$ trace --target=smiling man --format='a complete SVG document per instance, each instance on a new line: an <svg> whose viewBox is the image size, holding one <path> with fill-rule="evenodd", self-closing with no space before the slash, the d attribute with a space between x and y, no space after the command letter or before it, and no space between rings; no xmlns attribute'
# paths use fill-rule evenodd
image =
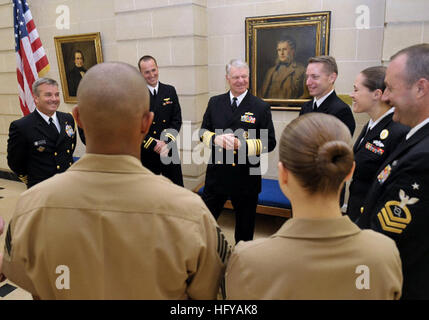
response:
<svg viewBox="0 0 429 320"><path fill-rule="evenodd" d="M18 120L12 122L9 129L8 150L7 158L9 167L29 188L38 183L58 173L63 172L71 166L73 162L73 154L76 144L76 127L73 115L57 111L60 101L58 86L56 80L45 78L40 78L34 82L32 89L36 108L32 113Z"/></svg>
<svg viewBox="0 0 429 320"><path fill-rule="evenodd" d="M334 88L334 84L338 76L338 68L335 59L330 56L317 56L309 59L306 74L306 83L309 93L314 98L303 105L300 112L300 115L312 112L320 112L333 115L342 121L349 129L352 137L356 126L352 111L349 106L340 99L336 94Z"/></svg>
<svg viewBox="0 0 429 320"><path fill-rule="evenodd" d="M429 201L429 51L429 43L409 47L401 50L391 57L391 61L387 67L385 79L386 88L382 98L396 107L392 119L412 128L406 136L380 167L365 200L361 216L357 222L359 227L383 233L395 240L401 256L404 280L401 299L429 299L429 278L427 273L429 269L429 238L427 234L429 227L429 217L428 213Z"/></svg>
<svg viewBox="0 0 429 320"><path fill-rule="evenodd" d="M253 240L255 217L258 198L261 188L260 155L271 151L275 148L276 142L270 107L267 103L248 92L249 78L249 68L247 64L239 60L232 60L226 67L226 79L230 87L229 92L210 98L200 132L201 141L211 150L211 160L207 167L204 190L202 197L205 203L215 218L218 218L227 199L230 198L236 214L235 242Z"/></svg>
<svg viewBox="0 0 429 320"><path fill-rule="evenodd" d="M181 109L178 97L175 89L173 86L159 82L159 71L157 63L154 57L146 55L139 59L138 65L139 69L145 80L150 94L150 111L154 113L154 119L150 129L141 146L141 158L142 164L156 174L160 174L168 178L174 183L180 186L184 186L179 154L176 142L176 138L181 128L182 122Z"/></svg>

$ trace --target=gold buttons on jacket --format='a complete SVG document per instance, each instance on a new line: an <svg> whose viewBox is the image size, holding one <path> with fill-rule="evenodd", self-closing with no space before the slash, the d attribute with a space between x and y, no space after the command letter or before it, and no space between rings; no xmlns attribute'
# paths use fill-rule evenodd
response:
<svg viewBox="0 0 429 320"><path fill-rule="evenodd" d="M163 120L163 123L167 122L165 121L167 120Z"/></svg>
<svg viewBox="0 0 429 320"><path fill-rule="evenodd" d="M156 134L156 131L152 132L155 134Z"/></svg>
<svg viewBox="0 0 429 320"><path fill-rule="evenodd" d="M363 215L364 209L364 207L361 207L360 210L360 211Z"/></svg>
<svg viewBox="0 0 429 320"><path fill-rule="evenodd" d="M153 121L153 124L155 124L155 121Z"/></svg>
<svg viewBox="0 0 429 320"><path fill-rule="evenodd" d="M67 150L67 153L70 153L70 150Z"/></svg>
<svg viewBox="0 0 429 320"><path fill-rule="evenodd" d="M56 153L55 151L54 156L57 156L57 152Z"/></svg>
<svg viewBox="0 0 429 320"><path fill-rule="evenodd" d="M234 163L232 163L232 166L235 167L237 165Z"/></svg>
<svg viewBox="0 0 429 320"><path fill-rule="evenodd" d="M61 169L60 168L59 164L58 166L57 164L57 170Z"/></svg>

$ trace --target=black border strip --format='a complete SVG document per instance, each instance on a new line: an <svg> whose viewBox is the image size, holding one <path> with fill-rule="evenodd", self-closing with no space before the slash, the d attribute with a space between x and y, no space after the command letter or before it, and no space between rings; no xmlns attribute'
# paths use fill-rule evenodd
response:
<svg viewBox="0 0 429 320"><path fill-rule="evenodd" d="M3 170L0 170L0 179L5 179L9 180L16 181L20 182L20 180L16 174L12 172Z"/></svg>

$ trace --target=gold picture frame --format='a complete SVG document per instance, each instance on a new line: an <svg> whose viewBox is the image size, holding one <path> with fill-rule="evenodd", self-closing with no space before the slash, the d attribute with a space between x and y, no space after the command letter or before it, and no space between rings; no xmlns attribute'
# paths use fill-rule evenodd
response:
<svg viewBox="0 0 429 320"><path fill-rule="evenodd" d="M252 94L261 98L270 104L273 110L300 110L302 104L310 99L305 82L305 71L308 59L313 56L329 54L329 46L331 11L302 13L255 17L247 17L245 21L246 41L246 59L250 69L250 90Z"/></svg>
<svg viewBox="0 0 429 320"><path fill-rule="evenodd" d="M76 95L77 87L83 74L94 65L103 62L103 60L100 33L92 33L76 35L54 37L55 46L64 100L65 103L76 103L77 101Z"/></svg>

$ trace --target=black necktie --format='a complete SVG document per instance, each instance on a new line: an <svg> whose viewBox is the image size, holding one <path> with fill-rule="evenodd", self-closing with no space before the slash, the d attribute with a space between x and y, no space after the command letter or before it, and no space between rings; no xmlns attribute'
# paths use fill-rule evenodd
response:
<svg viewBox="0 0 429 320"><path fill-rule="evenodd" d="M365 139L366 135L368 135L368 134L371 129L369 125L369 123L366 130L366 131L361 140L360 142L361 144L364 139Z"/></svg>
<svg viewBox="0 0 429 320"><path fill-rule="evenodd" d="M235 111L237 108L237 98L235 97L233 97L233 101L231 106L233 111Z"/></svg>
<svg viewBox="0 0 429 320"><path fill-rule="evenodd" d="M313 104L313 112L317 111L317 105L315 101Z"/></svg>
<svg viewBox="0 0 429 320"><path fill-rule="evenodd" d="M157 94L156 89L154 89L153 94L154 99L156 99Z"/></svg>
<svg viewBox="0 0 429 320"><path fill-rule="evenodd" d="M58 129L57 128L54 123L52 118L50 116L49 121L49 126L51 129L52 135L53 133L53 137L56 141L59 135Z"/></svg>

